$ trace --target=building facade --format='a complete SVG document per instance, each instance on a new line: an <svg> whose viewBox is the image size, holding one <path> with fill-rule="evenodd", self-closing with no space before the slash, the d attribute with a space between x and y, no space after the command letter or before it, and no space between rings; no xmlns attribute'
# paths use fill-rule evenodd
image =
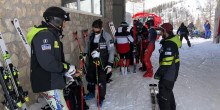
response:
<svg viewBox="0 0 220 110"><path fill-rule="evenodd" d="M32 92L30 82L30 59L20 38L14 27L11 22L14 18L18 18L20 22L21 28L26 36L28 32L34 25L39 25L43 19L43 13L48 7L52 6L56 6L61 7L66 11L70 13L71 21L67 22L63 34L65 35L61 41L63 42L64 46L65 59L72 64L76 65L80 64L79 56L79 52L78 45L73 36L73 32L78 31L79 40L83 48L85 46L85 42L82 36L82 31L87 29L90 31L92 27L92 22L97 19L102 19L104 26L104 30L110 33L110 30L108 26L108 22L111 21L117 22L117 26L118 24L125 19L125 0L0 0L0 30L6 43L7 48L11 57L12 63L17 67L20 72L19 79L24 90L28 90L29 94L30 100L27 105L29 105L36 102L39 95ZM3 92L0 85L0 101L4 100L3 96ZM113 13L114 7L120 10ZM0 58L0 62L4 63L2 58ZM0 104L0 108L2 108L2 104ZM114 17L118 17L115 20Z"/></svg>

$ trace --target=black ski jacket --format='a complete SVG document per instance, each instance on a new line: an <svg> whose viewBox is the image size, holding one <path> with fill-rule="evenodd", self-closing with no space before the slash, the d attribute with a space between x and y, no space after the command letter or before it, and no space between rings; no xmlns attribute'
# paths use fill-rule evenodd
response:
<svg viewBox="0 0 220 110"><path fill-rule="evenodd" d="M161 79L164 79L170 81L176 81L178 74L180 64L179 57L179 52L178 48L182 47L181 46L181 42L178 36L169 36L169 37L164 39L160 42L162 45L162 46L159 51L160 52L159 63L160 65L157 71L157 72L161 72L157 74L162 74Z"/></svg>
<svg viewBox="0 0 220 110"><path fill-rule="evenodd" d="M58 31L44 22L42 22L42 25L38 27L33 27L29 33L27 39L28 41L31 45L31 73L30 78L33 92L36 93L43 92L56 89L63 89L65 86L65 80L62 74L66 72L69 68L69 64L68 64L63 61L64 59L62 45L59 37L60 35Z"/></svg>
<svg viewBox="0 0 220 110"><path fill-rule="evenodd" d="M189 33L189 32L186 26L182 23L180 27L178 28L177 33L177 35L180 30L180 34L183 35L187 35L188 37Z"/></svg>

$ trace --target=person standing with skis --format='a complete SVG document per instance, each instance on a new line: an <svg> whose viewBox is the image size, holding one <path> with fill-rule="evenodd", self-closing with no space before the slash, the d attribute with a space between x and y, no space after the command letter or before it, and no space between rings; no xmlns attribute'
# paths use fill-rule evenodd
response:
<svg viewBox="0 0 220 110"><path fill-rule="evenodd" d="M67 13L62 9L58 7L50 7L42 14L45 20L44 22L43 20L41 25L37 27L35 26L32 28L28 34L27 39L29 43L31 46L31 74L30 78L33 92L35 93L39 93L44 97L51 108L53 110L68 110L63 94L63 89L64 89L66 85L65 78L63 75L64 72L67 75L73 75L77 78L82 72L78 70L77 70L75 66L65 62L63 53L62 46L59 36L61 36L63 28L65 28L65 22L70 20L69 15L68 13Z"/></svg>
<svg viewBox="0 0 220 110"><path fill-rule="evenodd" d="M129 55L130 47L130 43L133 43L134 40L128 31L127 32L128 24L125 22L121 22L121 23L116 32L115 36L116 40L115 41L117 45L116 44L117 51L120 55L120 66L122 74L123 75L127 75L128 70L127 72L127 70L130 64ZM124 57L126 60L125 68L124 66Z"/></svg>
<svg viewBox="0 0 220 110"><path fill-rule="evenodd" d="M99 93L98 96L100 98L97 98L99 103L98 107L102 107L106 92L106 74L110 73L112 70L112 69L114 58L115 49L114 48L114 42L111 37L110 34L103 30L103 22L100 19L96 20L95 20L92 25L92 30L90 33L86 42L86 46L84 52L84 58L85 60L87 55L88 57L88 72L86 76L86 80L88 81L87 89L89 92L84 98L86 101L95 97L95 84L97 84L99 86L96 88L99 88L97 92ZM96 68L96 64L98 65ZM97 61L98 63L98 64L96 63Z"/></svg>
<svg viewBox="0 0 220 110"><path fill-rule="evenodd" d="M159 60L160 65L154 76L154 78L159 80L159 90L158 99L160 110L176 110L175 98L174 97L173 90L174 84L178 76L179 69L180 63L179 56L179 52L178 48L182 47L181 46L181 42L178 35L175 36L173 33L173 26L169 23L165 23L161 25L161 34L163 39L161 40L160 44L162 44L162 46L159 50L160 55Z"/></svg>
<svg viewBox="0 0 220 110"><path fill-rule="evenodd" d="M154 26L154 21L152 20L148 20L147 23L146 23L149 29L148 40L149 44L148 42L147 49L145 51L144 58L143 60L145 64L147 71L143 76L144 77L153 77L153 67L151 63L150 59L155 48L155 42L157 35L157 33L153 26Z"/></svg>

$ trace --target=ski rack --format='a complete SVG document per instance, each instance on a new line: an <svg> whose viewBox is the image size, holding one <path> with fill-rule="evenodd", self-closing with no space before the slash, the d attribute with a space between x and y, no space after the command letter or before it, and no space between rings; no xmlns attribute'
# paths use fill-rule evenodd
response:
<svg viewBox="0 0 220 110"><path fill-rule="evenodd" d="M31 56L31 48L24 34L23 33L23 32L20 26L19 21L16 17L13 21L11 21L17 31L17 32L19 35L26 49L29 56L30 58Z"/></svg>
<svg viewBox="0 0 220 110"><path fill-rule="evenodd" d="M27 106L26 106L25 102L29 101L29 99L27 95L28 95L28 92L27 91L23 91L22 86L21 88L20 82L18 78L18 75L21 73L16 69L18 68L14 67L10 59L10 55L7 50L5 43L3 39L3 37L0 31L0 45L3 57L3 58L5 61L6 66L7 70L8 74L9 73L11 81L13 88L14 91L17 98L16 102L18 103L18 107L22 107L22 110L27 110Z"/></svg>

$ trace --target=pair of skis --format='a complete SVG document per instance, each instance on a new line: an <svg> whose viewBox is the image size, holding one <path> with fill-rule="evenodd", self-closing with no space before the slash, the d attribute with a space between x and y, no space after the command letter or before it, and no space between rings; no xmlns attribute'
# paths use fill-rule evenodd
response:
<svg viewBox="0 0 220 110"><path fill-rule="evenodd" d="M0 66L1 70L1 83L4 90L4 94L6 98L6 101L3 103L6 107L7 108L11 110L16 110L19 108L17 107L22 107L22 110L27 110L27 107L25 102L29 101L28 94L28 92L27 91L23 91L23 89L20 84L20 82L18 78L18 75L21 73L16 69L18 68L14 67L10 59L10 54L8 52L4 41L1 32L0 33L0 46L2 53L4 61L5 61L6 71L4 71L4 69L1 64ZM9 85L11 84L12 86Z"/></svg>
<svg viewBox="0 0 220 110"><path fill-rule="evenodd" d="M151 100L152 106L152 110L160 110L158 103L158 101L157 97L158 93L157 84L149 84L150 90Z"/></svg>

